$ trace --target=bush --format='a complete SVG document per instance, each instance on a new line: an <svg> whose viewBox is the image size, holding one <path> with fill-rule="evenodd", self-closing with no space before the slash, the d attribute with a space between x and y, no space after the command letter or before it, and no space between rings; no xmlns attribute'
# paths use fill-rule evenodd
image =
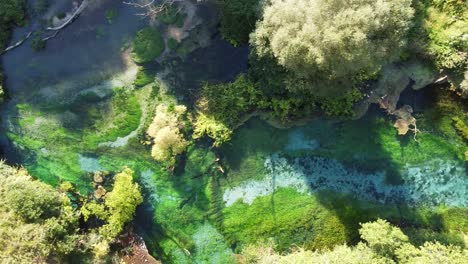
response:
<svg viewBox="0 0 468 264"><path fill-rule="evenodd" d="M259 90L255 87L253 83L248 79L246 75L240 74L234 82L223 84L210 84L206 83L201 89L200 98L197 102L197 106L199 111L195 125L194 137L198 138L206 134L215 140L215 145L218 146L230 139L233 128L238 125L241 118L244 115L250 110L254 109L260 94Z"/></svg>
<svg viewBox="0 0 468 264"><path fill-rule="evenodd" d="M142 67L139 67L138 72L136 76L136 78L133 83L135 87L140 88L144 86L153 82L154 81L154 77L151 75L149 71Z"/></svg>
<svg viewBox="0 0 468 264"><path fill-rule="evenodd" d="M150 27L147 27L137 32L136 36L133 43L133 58L135 62L140 63L145 63L150 62L157 58L163 52L165 47L163 38L160 33L156 30Z"/></svg>

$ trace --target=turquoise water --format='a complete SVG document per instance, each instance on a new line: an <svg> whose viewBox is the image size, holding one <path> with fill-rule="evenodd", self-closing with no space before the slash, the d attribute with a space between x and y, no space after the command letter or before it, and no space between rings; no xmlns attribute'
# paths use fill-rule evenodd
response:
<svg viewBox="0 0 468 264"><path fill-rule="evenodd" d="M26 44L2 57L11 99L2 109L3 147L7 160L24 164L33 176L54 185L64 180L73 182L84 192L91 190L91 173L98 170L120 171L124 165L134 169L145 196L145 204L138 209L135 227L143 234L150 250L164 259L174 263L200 263L204 260L230 262L237 244L248 241L235 235L251 230L236 217L247 215L251 207L260 210L250 214L265 225L257 229L264 231L258 238L274 238L281 243L291 242L288 237L310 228L318 231L308 238L306 230L294 243L311 242L321 230L311 223L326 211L331 223L336 221L345 226L347 220L336 216L340 210L367 212L353 203L364 203L363 208L373 208L377 213L365 215L370 218L388 216L394 220L410 218L392 208L386 213L387 206L434 207L440 205L468 207L468 180L466 163L462 160L466 145L451 126L443 131L429 117L433 104L421 103L417 94L409 94L405 99L416 108L421 132L416 142L412 135L398 136L390 118L375 108L362 118L354 121L314 120L303 126L286 129L277 129L258 118L251 119L235 131L232 141L219 149L212 149L205 140L193 144L183 156L173 174L150 157L150 148L139 143L144 131L138 126L151 118L152 112L144 113L158 102L152 87L136 90L123 80L108 81L130 68L122 51L135 32L148 23L134 15L135 11L117 1L103 1L101 5L90 10L48 43L45 51L34 54ZM156 74L169 68L165 79L171 95L190 106L203 81L223 82L232 80L247 68L248 47L234 48L220 38L215 23L210 22L211 46L194 51L185 59L173 57L160 64L150 65ZM274 212L289 212L288 201L276 201L275 194L295 199L294 224L289 217L283 222ZM202 4L199 10L204 19L213 19L213 5ZM118 13L111 25L107 22L104 12L112 8ZM352 234L344 238L337 235L337 243L354 242ZM133 133L136 135L114 148L109 146ZM328 194L322 195L326 190L346 197L344 202ZM300 211L312 204L318 211ZM115 90L116 86L125 86L125 94ZM353 225L365 219L355 217ZM331 198L330 206L325 198Z"/></svg>

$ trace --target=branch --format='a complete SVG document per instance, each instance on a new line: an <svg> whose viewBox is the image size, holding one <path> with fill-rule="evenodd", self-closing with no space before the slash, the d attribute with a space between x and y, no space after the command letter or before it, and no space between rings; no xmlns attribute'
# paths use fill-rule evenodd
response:
<svg viewBox="0 0 468 264"><path fill-rule="evenodd" d="M83 0L81 4L75 11L72 16L61 25L56 27L51 27L45 28L48 30L53 31L57 31L62 29L71 23L84 9L88 4L88 0Z"/></svg>
<svg viewBox="0 0 468 264"><path fill-rule="evenodd" d="M143 9L143 13L139 13L135 14L138 16L147 17L152 21L155 21L159 14L164 11L175 2L180 0L164 0L159 4L155 4L155 0L150 1L149 3L143 4L139 4L133 1L136 1L134 0L130 2L123 2L124 4L132 6L138 8Z"/></svg>
<svg viewBox="0 0 468 264"><path fill-rule="evenodd" d="M0 54L2 54L14 49L18 47L24 43L24 41L25 41L32 35L33 31L30 31L27 35L26 37L19 41L15 43L15 44L8 47L2 52Z"/></svg>

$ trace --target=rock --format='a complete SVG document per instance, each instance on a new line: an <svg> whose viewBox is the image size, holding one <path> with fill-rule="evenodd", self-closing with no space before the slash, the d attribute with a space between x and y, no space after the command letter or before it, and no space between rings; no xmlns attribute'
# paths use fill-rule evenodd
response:
<svg viewBox="0 0 468 264"><path fill-rule="evenodd" d="M99 184L104 182L105 173L100 171L99 171L95 173L94 172L93 180L95 183L99 183Z"/></svg>
<svg viewBox="0 0 468 264"><path fill-rule="evenodd" d="M99 184L97 188L94 192L94 195L97 200L101 199L107 192L104 187L103 187L100 185Z"/></svg>
<svg viewBox="0 0 468 264"><path fill-rule="evenodd" d="M392 111L396 110L396 106L402 92L407 88L417 90L421 89L434 82L439 75L431 68L418 61L411 61L399 64L391 64L383 67L380 73L380 77L376 83L372 85L367 105L371 103L378 103L380 106L388 111Z"/></svg>

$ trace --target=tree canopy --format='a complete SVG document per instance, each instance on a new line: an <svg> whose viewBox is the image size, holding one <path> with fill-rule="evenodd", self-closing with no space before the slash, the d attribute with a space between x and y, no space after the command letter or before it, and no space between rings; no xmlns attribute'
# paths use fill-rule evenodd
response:
<svg viewBox="0 0 468 264"><path fill-rule="evenodd" d="M397 59L406 43L406 33L410 26L413 13L411 6L411 0L354 0L350 1L340 0L272 0L265 8L262 18L251 37L251 42L259 56L273 56L279 64L291 71L299 78L304 78L314 82L316 86L321 84L323 89L333 89L326 80L342 80L344 84L355 78L365 78L379 70L382 65Z"/></svg>
<svg viewBox="0 0 468 264"><path fill-rule="evenodd" d="M10 167L0 161L0 263L44 263L46 259L59 258L71 252L75 248L78 238L78 215L71 205L70 201L66 195L58 192L48 185L34 180L23 170Z"/></svg>
<svg viewBox="0 0 468 264"><path fill-rule="evenodd" d="M408 242L408 237L397 227L393 226L385 220L378 219L378 221L362 224L360 231L362 241L353 247L342 245L320 251L312 251L299 248L293 249L291 253L286 255L281 255L275 252L272 244L264 244L250 245L243 249L241 263L255 263L259 264L268 263L293 264L308 263L353 264L385 264L400 263L405 264L428 263L450 263L463 264L468 258L468 250L452 245L443 245L438 242L425 242L421 247L416 247Z"/></svg>

